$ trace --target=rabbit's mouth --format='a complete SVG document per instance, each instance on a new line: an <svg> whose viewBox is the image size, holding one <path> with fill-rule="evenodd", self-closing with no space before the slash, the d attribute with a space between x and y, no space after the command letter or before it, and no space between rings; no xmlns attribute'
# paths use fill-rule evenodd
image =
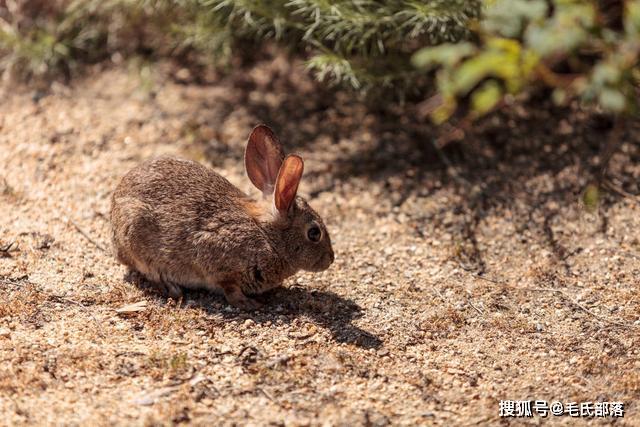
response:
<svg viewBox="0 0 640 427"><path fill-rule="evenodd" d="M327 270L334 260L334 256L333 252L329 252L331 253L326 253L321 256L312 266L308 271L317 272Z"/></svg>

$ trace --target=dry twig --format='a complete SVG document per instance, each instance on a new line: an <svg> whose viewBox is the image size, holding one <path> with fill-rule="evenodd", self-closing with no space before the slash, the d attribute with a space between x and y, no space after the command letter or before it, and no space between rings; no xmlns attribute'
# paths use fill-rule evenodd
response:
<svg viewBox="0 0 640 427"><path fill-rule="evenodd" d="M640 195L631 194L615 184L611 180L607 179L603 183L603 187L625 198L628 198L635 201L636 203L640 203Z"/></svg>
<svg viewBox="0 0 640 427"><path fill-rule="evenodd" d="M13 252L18 250L18 248L15 241L12 241L7 244L3 246L0 247L0 255L5 256L9 256L13 248Z"/></svg>
<svg viewBox="0 0 640 427"><path fill-rule="evenodd" d="M48 298L55 300L62 301L76 305L88 314L96 324L97 330L98 335L102 338L106 337L102 329L101 324L95 316L89 309L79 302L67 297L59 295L51 294Z"/></svg>
<svg viewBox="0 0 640 427"><path fill-rule="evenodd" d="M595 318L605 323L621 327L630 328L638 328L638 325L620 322L608 319L594 312L576 301L563 290L543 287L538 288L532 287L518 287L509 283L500 281L468 272L473 276L492 283L497 284L509 289L520 291L527 291L550 292L557 293L561 295L569 302L581 310Z"/></svg>
<svg viewBox="0 0 640 427"><path fill-rule="evenodd" d="M104 252L105 251L104 247L103 247L88 235L74 220L69 217L68 218L68 222L72 224L80 234L81 234L90 242L97 248Z"/></svg>
<svg viewBox="0 0 640 427"><path fill-rule="evenodd" d="M467 303L475 310L481 315L484 315L484 312L474 305L472 301L472 296L470 291L468 290L466 290L466 292L468 296Z"/></svg>

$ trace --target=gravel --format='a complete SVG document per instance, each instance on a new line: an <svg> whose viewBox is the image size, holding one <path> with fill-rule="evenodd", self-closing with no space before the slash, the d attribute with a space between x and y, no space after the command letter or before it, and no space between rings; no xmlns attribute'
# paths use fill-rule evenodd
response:
<svg viewBox="0 0 640 427"><path fill-rule="evenodd" d="M640 321L640 210L637 197L640 174L639 124L626 122L620 148L612 160L608 176L617 191L602 191L595 211L585 206L581 196L597 168L599 145L609 133L606 121L576 109L558 110L541 101L518 109L478 122L463 138L436 152L430 142L440 131L404 116L375 114L345 93L322 93L306 76L300 63L276 56L205 84L175 82L172 65L157 66L150 90L130 68L100 68L69 86L56 84L35 103L27 86L6 88L0 106L0 207L0 323L0 410L5 424L124 425L170 424L335 425L497 424L500 400L621 401L627 405L624 423L638 424ZM119 178L132 166L151 156L174 153L212 166L245 191L252 191L240 161L248 130L261 121L273 126L289 150L299 152L307 162L301 190L328 222L337 258L330 270L319 274L301 273L262 299L266 307L252 314L230 308L220 296L189 291L183 301L166 300L120 266L109 253L109 197ZM556 423L571 424L570 417L554 417Z"/></svg>

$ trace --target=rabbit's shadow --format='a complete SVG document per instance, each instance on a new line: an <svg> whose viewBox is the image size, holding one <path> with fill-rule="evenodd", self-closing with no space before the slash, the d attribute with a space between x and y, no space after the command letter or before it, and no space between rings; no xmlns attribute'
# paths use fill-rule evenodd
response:
<svg viewBox="0 0 640 427"><path fill-rule="evenodd" d="M329 291L310 289L298 286L279 287L257 298L265 304L262 312L270 313L263 320L261 312L254 320L259 321L271 320L274 314L283 314L290 319L305 316L309 318L318 325L330 330L335 341L355 345L359 347L368 349L381 347L383 342L379 337L352 324L352 322L363 315L363 310L358 304L333 292ZM281 313L273 313L276 309Z"/></svg>
<svg viewBox="0 0 640 427"><path fill-rule="evenodd" d="M249 318L258 323L270 322L275 323L284 321L288 324L301 317L306 317L319 326L328 329L336 342L345 343L368 349L376 349L381 347L383 343L379 337L352 324L352 322L363 315L363 309L353 301L330 291L303 288L299 286L283 286L256 297L263 305L262 309L251 312L247 312L236 309L230 309L224 297L213 292L184 290L183 305L186 300L189 306L202 308L207 314L221 316L230 321L242 322ZM124 279L157 298L166 299L156 292L146 279L137 273L129 272Z"/></svg>

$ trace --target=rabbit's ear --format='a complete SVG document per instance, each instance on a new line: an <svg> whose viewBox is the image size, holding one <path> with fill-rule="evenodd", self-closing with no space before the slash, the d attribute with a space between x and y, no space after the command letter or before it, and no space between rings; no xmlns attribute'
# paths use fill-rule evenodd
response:
<svg viewBox="0 0 640 427"><path fill-rule="evenodd" d="M252 183L267 196L272 194L276 181L280 167L284 158L284 154L282 146L277 138L271 129L265 125L258 125L252 131L249 137L245 151L245 166L247 174Z"/></svg>
<svg viewBox="0 0 640 427"><path fill-rule="evenodd" d="M275 206L280 213L286 214L295 198L300 180L303 174L304 164L302 158L296 155L289 155L284 160L278 174L276 184L274 196Z"/></svg>

